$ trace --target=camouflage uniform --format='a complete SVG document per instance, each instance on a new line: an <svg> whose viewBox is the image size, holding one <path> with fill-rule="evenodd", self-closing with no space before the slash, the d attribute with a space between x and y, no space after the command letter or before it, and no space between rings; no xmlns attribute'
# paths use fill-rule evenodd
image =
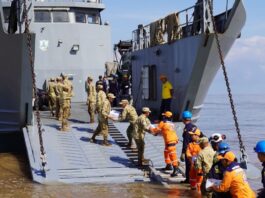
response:
<svg viewBox="0 0 265 198"><path fill-rule="evenodd" d="M105 99L102 106L101 111L100 111L98 116L99 118L99 122L97 127L90 141L95 142L95 137L101 133L103 136L103 145L108 146L110 145L107 140L108 134L108 119L111 109L111 105L110 98L115 98L115 97L112 93L108 94L108 99Z"/></svg>
<svg viewBox="0 0 265 198"><path fill-rule="evenodd" d="M49 102L49 108L52 116L54 116L54 111L56 107L56 90L55 92L56 86L56 82L55 84L54 79L51 79L51 80L48 85L48 89L47 92L48 90Z"/></svg>
<svg viewBox="0 0 265 198"><path fill-rule="evenodd" d="M62 82L62 78L60 77L58 77L57 80L56 86L55 86L56 102L56 111L55 115L57 119L57 120L61 121L62 119L62 107L60 105L60 96L61 88L63 84Z"/></svg>
<svg viewBox="0 0 265 198"><path fill-rule="evenodd" d="M97 94L96 101L96 110L99 114L101 110L102 109L103 103L106 99L106 95L104 91L103 90L99 90Z"/></svg>
<svg viewBox="0 0 265 198"><path fill-rule="evenodd" d="M87 99L88 111L90 118L90 123L94 123L95 117L96 101L96 89L94 84L92 84L92 80L91 82L87 82Z"/></svg>
<svg viewBox="0 0 265 198"><path fill-rule="evenodd" d="M197 172L200 176L204 176L203 177L202 183L200 187L201 194L202 192L203 197L211 198L212 197L212 193L207 191L205 186L206 184L207 176L213 164L214 158L214 157L216 153L212 148L210 145L209 145L199 152L195 165ZM207 141L206 139L205 141Z"/></svg>
<svg viewBox="0 0 265 198"><path fill-rule="evenodd" d="M57 85L57 89L59 94L59 101L60 109L62 117L62 125L61 129L62 131L66 131L68 126L68 124L67 120L69 115L70 103L69 93L70 87L62 83L60 83L58 87Z"/></svg>
<svg viewBox="0 0 265 198"><path fill-rule="evenodd" d="M133 134L135 133L136 129L136 125L135 123L138 117L137 113L134 107L128 104L127 104L123 110L123 111L120 116L119 119L120 121L127 120L130 122L130 123L128 127L126 133L127 131L128 142L129 140L128 146L131 146L132 144Z"/></svg>
<svg viewBox="0 0 265 198"><path fill-rule="evenodd" d="M69 80L67 75L64 75L64 79L63 82L68 88L67 95L66 93L67 97L68 108L67 112L68 112L67 118L69 118L71 114L71 100L74 95L73 90L73 86L71 81Z"/></svg>
<svg viewBox="0 0 265 198"><path fill-rule="evenodd" d="M144 152L145 144L144 139L146 130L147 131L149 131L149 127L151 123L147 116L145 114L141 114L136 121L136 130L134 134L133 135L134 138L137 146L138 152L138 164L141 165L144 159Z"/></svg>

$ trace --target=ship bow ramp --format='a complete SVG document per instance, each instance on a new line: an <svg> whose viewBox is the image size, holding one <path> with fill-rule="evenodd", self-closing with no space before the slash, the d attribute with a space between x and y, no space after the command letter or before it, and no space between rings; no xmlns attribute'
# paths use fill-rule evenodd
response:
<svg viewBox="0 0 265 198"><path fill-rule="evenodd" d="M127 147L128 141L126 131L129 123L125 122L121 123L109 123L109 141L113 146L102 146L103 138L102 136L97 137L97 143L92 143L89 141L92 136L97 124L89 124L83 119L76 118L88 118L86 110L75 109L81 104L73 104L72 108L75 115L71 116L76 119L71 119L70 127L69 131L65 132L60 131L60 123L49 118L49 112L41 112L44 132L42 133L43 139L43 145L46 155L47 164L45 174L42 169L42 164L39 139L39 135L36 124L23 129L23 132L30 164L33 181L44 184L65 183L121 183L144 182L148 182L153 179L161 183L173 182L177 183L185 179L182 175L174 178L170 178L170 172L166 173L162 173L158 170L165 166L164 159L164 142L162 136L154 136L150 134L146 134L145 143L145 158L150 159L149 163L141 169L136 165L138 158L136 148L132 149ZM178 124L177 132L182 131L182 125ZM181 143L176 150L181 151ZM151 178L148 176L151 171L153 177ZM182 173L185 168L181 167Z"/></svg>

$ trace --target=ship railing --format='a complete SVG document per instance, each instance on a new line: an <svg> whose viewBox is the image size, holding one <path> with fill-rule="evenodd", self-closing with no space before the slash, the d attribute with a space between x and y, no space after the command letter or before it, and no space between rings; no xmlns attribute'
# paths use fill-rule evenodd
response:
<svg viewBox="0 0 265 198"><path fill-rule="evenodd" d="M96 4L101 4L102 2L102 0L34 0L37 2L82 2Z"/></svg>
<svg viewBox="0 0 265 198"><path fill-rule="evenodd" d="M210 6L214 6L208 4L208 0L202 0L197 2L194 6L189 7L181 11L170 14L164 18L162 18L149 24L145 26L139 24L137 29L133 31L132 35L133 47L133 51L135 51L167 43L171 43L177 40L187 37L198 35L206 32L210 33L214 31L213 30L212 23L210 17ZM225 17L219 17L219 21L222 20L222 25L225 18L227 18L227 9L226 12L223 14ZM222 31L223 27L218 27L219 30Z"/></svg>
<svg viewBox="0 0 265 198"><path fill-rule="evenodd" d="M33 0L36 2L81 2L92 3L99 4L103 3L103 0ZM2 0L2 2L11 2L14 0Z"/></svg>

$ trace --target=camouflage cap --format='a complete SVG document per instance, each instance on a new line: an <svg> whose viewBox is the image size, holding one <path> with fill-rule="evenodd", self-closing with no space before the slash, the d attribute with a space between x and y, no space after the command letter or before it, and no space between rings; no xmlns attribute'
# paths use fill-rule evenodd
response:
<svg viewBox="0 0 265 198"><path fill-rule="evenodd" d="M93 78L90 76L88 76L87 80L91 80L92 82Z"/></svg>
<svg viewBox="0 0 265 198"><path fill-rule="evenodd" d="M129 101L126 99L122 99L124 100L121 100L119 104L129 104Z"/></svg>
<svg viewBox="0 0 265 198"><path fill-rule="evenodd" d="M108 93L107 96L109 98L114 98L112 99L116 98L114 94L110 93Z"/></svg>
<svg viewBox="0 0 265 198"><path fill-rule="evenodd" d="M147 112L151 113L151 110L147 107L143 107L142 110L142 112Z"/></svg>
<svg viewBox="0 0 265 198"><path fill-rule="evenodd" d="M62 77L67 77L67 74L63 72L61 74Z"/></svg>
<svg viewBox="0 0 265 198"><path fill-rule="evenodd" d="M207 137L203 137L199 139L199 143L201 144L205 143L209 143L209 139Z"/></svg>

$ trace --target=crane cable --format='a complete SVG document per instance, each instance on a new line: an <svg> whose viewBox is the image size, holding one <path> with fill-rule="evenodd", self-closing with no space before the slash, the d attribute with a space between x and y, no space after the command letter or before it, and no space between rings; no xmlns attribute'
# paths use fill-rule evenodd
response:
<svg viewBox="0 0 265 198"><path fill-rule="evenodd" d="M221 49L220 41L217 30L213 13L213 7L211 1L212 0L207 0L208 2L209 7L210 11L210 14L213 26L214 34L220 59L223 73L225 81L229 99L230 104L233 116L235 126L239 142L240 152L241 152L240 161L243 168L247 169L247 164L246 166L247 160L247 156L246 151L242 138L240 131L239 125L238 121L235 107L231 89L225 64L224 59L223 53Z"/></svg>
<svg viewBox="0 0 265 198"><path fill-rule="evenodd" d="M44 132L44 129L42 129L41 122L39 107L38 100L39 102L39 98L37 93L36 80L36 75L34 69L34 61L32 45L32 39L31 34L29 30L29 26L28 11L27 7L26 0L23 0L23 17L25 21L25 31L27 38L27 45L30 61L31 72L32 76L33 90L33 94L35 98L36 103L36 107L35 111L37 124L39 138L40 146L40 154L42 170L43 176L46 177L47 163L46 158L46 154L44 148L43 141L42 132Z"/></svg>

